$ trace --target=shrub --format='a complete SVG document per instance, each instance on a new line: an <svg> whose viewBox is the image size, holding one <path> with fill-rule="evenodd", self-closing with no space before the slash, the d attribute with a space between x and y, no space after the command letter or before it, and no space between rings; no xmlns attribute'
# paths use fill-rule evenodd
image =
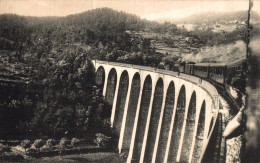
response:
<svg viewBox="0 0 260 163"><path fill-rule="evenodd" d="M36 149L39 150L39 148L40 148L44 145L44 141L42 139L38 139L34 141L34 144L33 144Z"/></svg>
<svg viewBox="0 0 260 163"><path fill-rule="evenodd" d="M51 149L55 141L54 139L48 139L46 142L46 147L50 149L50 147Z"/></svg>
<svg viewBox="0 0 260 163"><path fill-rule="evenodd" d="M107 128L110 128L111 125L110 118L107 118L103 120L103 126Z"/></svg>
<svg viewBox="0 0 260 163"><path fill-rule="evenodd" d="M111 137L109 137L101 133L97 133L96 136L95 140L94 138L94 143L97 144L98 147L107 147L109 144L111 140Z"/></svg>
<svg viewBox="0 0 260 163"><path fill-rule="evenodd" d="M9 152L11 151L10 147L8 145L4 145L0 143L0 153Z"/></svg>
<svg viewBox="0 0 260 163"><path fill-rule="evenodd" d="M60 149L60 157L62 153L62 152L66 147L68 142L66 138L62 138L60 141L59 145Z"/></svg>
<svg viewBox="0 0 260 163"><path fill-rule="evenodd" d="M61 139L59 144L61 148L65 148L67 146L68 140L65 138L63 138Z"/></svg>
<svg viewBox="0 0 260 163"><path fill-rule="evenodd" d="M71 145L74 147L78 145L79 143L79 139L75 138L74 137L71 141Z"/></svg>
<svg viewBox="0 0 260 163"><path fill-rule="evenodd" d="M25 150L26 153L26 149L29 148L30 148L30 144L31 144L30 140L26 139L21 142L21 145Z"/></svg>

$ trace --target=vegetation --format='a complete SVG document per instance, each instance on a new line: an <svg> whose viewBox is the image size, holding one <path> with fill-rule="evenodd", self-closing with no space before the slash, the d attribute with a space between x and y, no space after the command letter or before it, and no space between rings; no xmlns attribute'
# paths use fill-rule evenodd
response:
<svg viewBox="0 0 260 163"><path fill-rule="evenodd" d="M27 139L23 140L21 143L21 145L25 150L26 153L26 149L30 148L31 144L31 141Z"/></svg>
<svg viewBox="0 0 260 163"><path fill-rule="evenodd" d="M5 152L10 152L11 149L10 148L8 145L4 145L0 143L0 154L1 154Z"/></svg>
<svg viewBox="0 0 260 163"><path fill-rule="evenodd" d="M97 133L96 135L96 139L94 141L97 145L99 147L106 147L110 144L108 143L111 143L111 137L109 137L101 133Z"/></svg>
<svg viewBox="0 0 260 163"><path fill-rule="evenodd" d="M91 140L97 132L104 131L106 135L110 135L109 125L104 126L105 122L110 116L110 112L111 106L107 105L100 93L96 94L98 89L95 85L95 74L89 58L95 58L106 59L112 61L117 61L128 62L128 58L123 58L124 55L129 54L133 61L139 61L140 56L147 59L139 63L156 66L158 60L158 56L151 57L147 54L150 52L150 45L149 40L142 38L137 38L132 40L131 36L125 33L125 29L134 30L142 30L149 22L142 20L135 16L105 8L106 9L98 9L80 14L68 16L63 18L48 18L24 17L10 14L4 15L0 15L0 31L1 42L0 47L6 59L2 60L10 66L10 70L3 66L4 71L17 73L11 67L17 64L22 65L20 76L24 75L28 75L28 82L21 78L13 78L22 83L10 86L2 85L1 94L0 125L0 137L4 139L43 138L79 137L83 137ZM100 111L96 111L97 106L101 106ZM3 76L9 80L12 76ZM28 73L23 71L28 69Z"/></svg>
<svg viewBox="0 0 260 163"><path fill-rule="evenodd" d="M45 146L50 149L53 147L55 140L53 139L48 139L46 142Z"/></svg>
<svg viewBox="0 0 260 163"><path fill-rule="evenodd" d="M32 162L87 162L104 163L112 162L115 163L125 163L126 161L127 160L121 157L116 153L108 152L98 152L96 153L92 153L80 154L75 154L65 155L62 157L57 156L51 157L45 157L36 159Z"/></svg>
<svg viewBox="0 0 260 163"><path fill-rule="evenodd" d="M79 143L80 142L79 139L75 138L72 138L71 142L71 146L76 147Z"/></svg>
<svg viewBox="0 0 260 163"><path fill-rule="evenodd" d="M166 36L161 40L173 47L175 43L172 37L177 36L193 37L196 41L192 44L200 44L199 46L222 44L226 44L238 40L245 40L246 27L242 26L231 32L213 32L212 29L203 29L196 28L192 31L188 31L184 28L179 28L174 24L167 22L162 24L140 19L139 17L121 12L117 12L107 8L102 8L64 17L46 17L42 18L30 17L23 17L15 15L0 15L0 20L1 24L0 29L0 48L9 50L16 49L18 52L17 56L23 56L23 53L29 53L40 58L44 55L52 53L55 55L65 47L63 46L71 46L75 50L87 52L90 58L116 61L119 56L132 55L132 53L141 52L145 55L154 55L154 49L151 47L150 40L142 37L130 35L124 31L143 31L161 34ZM235 20L244 21L246 20L246 12L239 12L239 14L218 14L221 18L225 17L225 21ZM220 20L215 16L204 20L209 24L214 25L215 20ZM125 62L124 58L117 61ZM155 59L162 59L154 56Z"/></svg>
<svg viewBox="0 0 260 163"><path fill-rule="evenodd" d="M225 22L238 20L239 21L243 21L247 20L248 12L247 10L243 10L245 11L227 12L220 13L212 12L207 12L195 14L189 17L185 18L184 19L175 21L174 23L184 23L197 24L201 24L205 23L210 24L215 24L216 22L221 23L225 23ZM255 12L254 15L256 14Z"/></svg>
<svg viewBox="0 0 260 163"><path fill-rule="evenodd" d="M60 141L59 145L60 151L60 157L62 153L62 152L67 146L68 142L66 138L62 138Z"/></svg>
<svg viewBox="0 0 260 163"><path fill-rule="evenodd" d="M191 31L178 27L174 24L167 22L161 24L141 19L137 16L111 10L107 8L102 8L64 17L26 17L10 14L0 15L0 114L0 139L31 139L22 141L21 146L26 149L30 147L30 140L40 139L33 142L38 150L43 145L40 140L46 140L46 147L51 149L54 145L54 139L59 140L62 150L66 145L66 140L73 138L71 142L72 147L79 142L75 137L81 139L94 140L98 146L106 146L112 138L113 133L108 122L111 112L111 106L104 101L101 92L95 82L95 72L90 59L96 59L158 67L162 62L172 66L181 60L181 56L171 55L166 55L156 51L152 44L151 39L163 42L172 47L177 47L178 40L174 39L175 35L182 38L190 37L194 39L190 43L186 42L190 47L196 46L201 47L207 45L225 44L238 40L244 40L245 30L244 26L231 32L216 33L211 30L202 30L198 29ZM144 37L140 34L131 34L136 32L156 33L163 38L152 38Z"/></svg>
<svg viewBox="0 0 260 163"><path fill-rule="evenodd" d="M33 144L34 146L37 150L38 153L40 149L44 144L44 141L42 139L38 139L36 140L35 140Z"/></svg>
<svg viewBox="0 0 260 163"><path fill-rule="evenodd" d="M247 33L245 25L232 32L226 33L225 32L219 33L214 32L211 30L204 30L196 29L192 31L187 33L188 36L193 37L199 40L205 45L210 45L210 46L222 44L226 44L231 43L237 40L242 40L246 41L246 35Z"/></svg>

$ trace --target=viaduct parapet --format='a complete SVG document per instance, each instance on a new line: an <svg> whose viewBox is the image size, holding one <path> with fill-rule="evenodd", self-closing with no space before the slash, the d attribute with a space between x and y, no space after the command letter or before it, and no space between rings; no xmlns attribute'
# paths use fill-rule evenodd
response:
<svg viewBox="0 0 260 163"><path fill-rule="evenodd" d="M225 143L221 135L223 130L224 118L221 113L219 103L219 96L218 92L214 86L208 82L200 78L177 72L163 70L150 67L119 63L93 60L92 62L96 70L96 78L97 84L103 88L103 94L108 103L112 105L111 126L119 137L118 146L119 153L124 152L128 154L127 162L196 162L206 160L221 162L224 157Z"/></svg>

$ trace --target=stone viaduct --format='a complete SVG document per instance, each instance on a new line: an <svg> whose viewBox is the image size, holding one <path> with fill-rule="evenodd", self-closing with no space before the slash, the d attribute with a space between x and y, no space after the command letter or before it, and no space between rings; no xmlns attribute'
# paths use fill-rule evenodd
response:
<svg viewBox="0 0 260 163"><path fill-rule="evenodd" d="M212 162L221 162L224 156L224 148L225 144L221 135L223 128L222 124L224 121L221 115L221 109L219 109L219 96L218 92L214 86L203 79L185 74L143 66L103 61L91 60L96 70L96 78L97 84L103 88L103 94L106 100L112 107L111 122L111 126L119 137L118 146L119 153L124 152L128 154L127 162L207 162L208 158Z"/></svg>

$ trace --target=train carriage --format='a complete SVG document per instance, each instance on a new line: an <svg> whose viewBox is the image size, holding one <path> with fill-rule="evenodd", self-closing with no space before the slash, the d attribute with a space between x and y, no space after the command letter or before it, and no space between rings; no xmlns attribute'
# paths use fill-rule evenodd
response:
<svg viewBox="0 0 260 163"><path fill-rule="evenodd" d="M247 61L245 57L244 57L230 63L198 63L190 62L185 65L179 63L174 65L174 70L176 71L183 72L187 74L193 75L207 79L210 81L221 84L222 85L226 85L226 84L230 85L232 80L236 78L240 78L244 75L245 75L247 67Z"/></svg>
<svg viewBox="0 0 260 163"><path fill-rule="evenodd" d="M211 80L221 84L225 84L225 80L226 74L227 64L225 63L213 63L209 65L209 80Z"/></svg>
<svg viewBox="0 0 260 163"><path fill-rule="evenodd" d="M194 65L193 70L193 74L196 76L207 78L208 78L209 72L209 63L198 63Z"/></svg>
<svg viewBox="0 0 260 163"><path fill-rule="evenodd" d="M195 62L188 62L186 65L185 69L185 73L189 74L194 75L194 68Z"/></svg>

